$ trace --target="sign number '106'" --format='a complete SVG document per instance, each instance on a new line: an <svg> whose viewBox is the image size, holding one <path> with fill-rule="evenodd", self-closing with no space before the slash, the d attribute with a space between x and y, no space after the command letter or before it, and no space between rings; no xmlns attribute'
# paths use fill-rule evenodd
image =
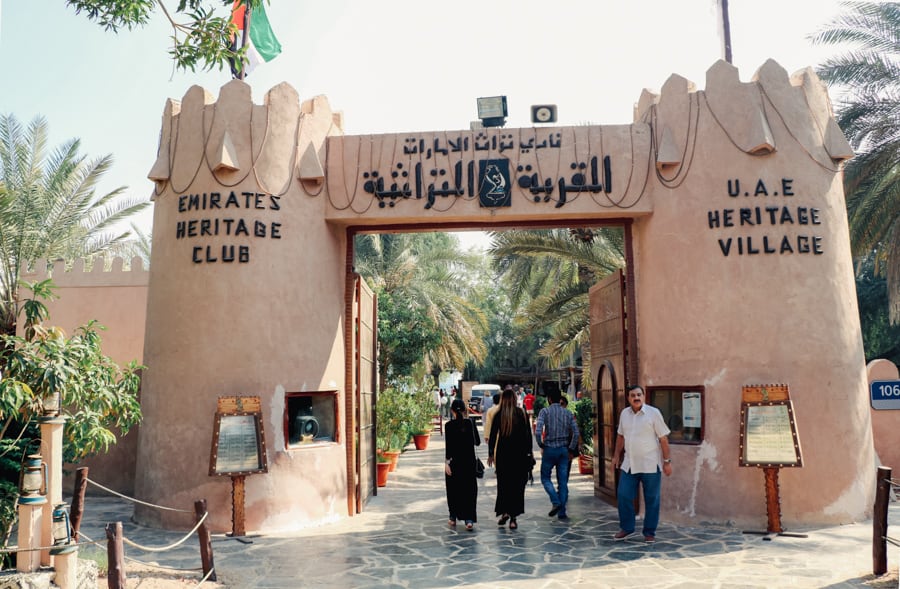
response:
<svg viewBox="0 0 900 589"><path fill-rule="evenodd" d="M874 409L900 409L900 380L882 380L880 381L873 381L870 385L871 404Z"/></svg>

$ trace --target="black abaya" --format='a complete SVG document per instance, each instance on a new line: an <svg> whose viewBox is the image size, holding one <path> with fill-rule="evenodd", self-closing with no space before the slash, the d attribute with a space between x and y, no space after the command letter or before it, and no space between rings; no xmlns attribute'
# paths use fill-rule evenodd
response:
<svg viewBox="0 0 900 589"><path fill-rule="evenodd" d="M499 413L493 418L490 436L490 447L494 459L497 478L497 498L495 504L495 511L498 516L505 514L513 518L524 513L524 496L527 479L533 465L531 430L524 412L520 409L516 411L511 433L507 437L499 434L501 420Z"/></svg>
<svg viewBox="0 0 900 589"><path fill-rule="evenodd" d="M448 422L445 427L445 458L450 461L452 476L445 476L447 499L450 519L477 522L476 504L477 500L477 482L475 474L475 445L480 445L480 436L474 423L470 419L458 418Z"/></svg>

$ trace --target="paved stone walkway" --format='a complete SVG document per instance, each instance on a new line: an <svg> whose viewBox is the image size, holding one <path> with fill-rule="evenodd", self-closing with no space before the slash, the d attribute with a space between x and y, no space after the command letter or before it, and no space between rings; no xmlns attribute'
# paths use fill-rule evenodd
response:
<svg viewBox="0 0 900 589"><path fill-rule="evenodd" d="M807 538L777 537L770 541L727 527L677 527L662 521L656 544L645 544L639 535L620 543L610 538L618 530L616 510L593 497L591 477L572 474L568 522L547 517L549 502L538 479L526 492L526 514L519 517L519 529L498 528L493 512L496 484L490 469L479 485L479 521L474 532L447 527L442 470L443 440L435 433L426 451L409 450L401 456L399 466L362 515L288 534L255 536L249 545L224 536L214 537L213 548L219 581L236 588L435 588L450 587L534 589L591 588L755 588L794 587L837 588L870 587L872 560L872 522L818 529L791 530L808 534ZM153 546L165 545L182 534L146 528L130 523L131 505L116 499L88 497L83 531L95 540L105 538L102 527L108 521L123 521L126 536L138 543ZM126 546L126 556L188 570L199 567L198 542L193 538L174 551L148 554ZM897 548L889 548L889 567L897 570ZM891 525L900 526L900 507L892 507Z"/></svg>

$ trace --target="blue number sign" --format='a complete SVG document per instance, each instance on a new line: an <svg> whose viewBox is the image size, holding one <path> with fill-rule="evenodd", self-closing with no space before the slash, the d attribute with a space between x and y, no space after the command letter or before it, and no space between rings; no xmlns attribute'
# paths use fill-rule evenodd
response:
<svg viewBox="0 0 900 589"><path fill-rule="evenodd" d="M870 384L871 400L871 404L874 409L900 409L900 380L882 380L878 381L874 381Z"/></svg>

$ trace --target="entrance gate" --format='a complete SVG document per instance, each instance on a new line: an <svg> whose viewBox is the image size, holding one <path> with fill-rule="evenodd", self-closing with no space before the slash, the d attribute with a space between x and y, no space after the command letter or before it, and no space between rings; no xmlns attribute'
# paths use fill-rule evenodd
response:
<svg viewBox="0 0 900 589"><path fill-rule="evenodd" d="M596 379L598 491L610 496L615 486L611 463L618 400L626 383L644 382L676 392L702 381L703 438L698 445L677 444L672 448L674 464L696 464L696 470L677 469L662 509L691 504L683 519L749 522L759 514L759 483L727 457L736 440L734 416L744 384L789 382L804 423L804 442L811 455L782 490L783 506L798 523L845 522L864 517L874 479L871 427L840 164L853 153L832 115L827 90L810 69L792 76L770 60L745 84L732 65L720 61L708 70L704 92L680 76L671 76L658 95L643 93L631 124L457 130L345 136L342 117L322 96L301 102L295 90L284 83L267 92L264 106L253 104L250 87L238 80L223 86L217 99L197 85L165 106L156 161L148 175L155 183L152 264L147 300L142 407L144 414L135 466L135 494L152 503L182 504L204 495L211 506L228 506L230 489L207 480L211 419L219 396L250 392L262 397L270 472L247 485L248 530L288 529L304 522L320 522L361 508L370 490L372 371L374 336L363 327L368 307L355 323L351 238L357 232L450 230L614 225L626 228L627 283L600 288L592 347ZM301 403L323 426L314 440L292 440L283 424L291 403ZM189 516L135 508L135 521L163 527L187 526ZM230 529L228 508L211 507L210 524L213 530ZM635 336L641 334L640 363Z"/></svg>

